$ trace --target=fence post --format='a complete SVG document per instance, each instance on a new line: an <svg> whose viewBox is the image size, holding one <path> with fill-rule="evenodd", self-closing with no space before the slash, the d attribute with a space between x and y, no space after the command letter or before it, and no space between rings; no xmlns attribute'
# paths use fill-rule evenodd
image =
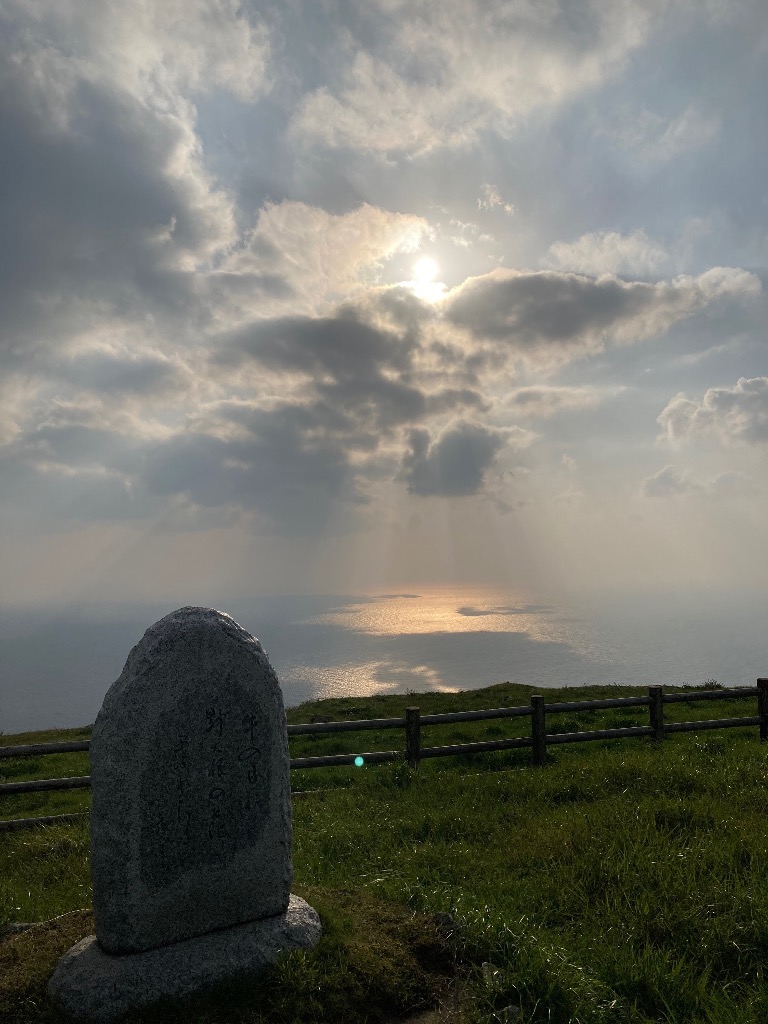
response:
<svg viewBox="0 0 768 1024"><path fill-rule="evenodd" d="M653 739L661 742L664 738L663 686L659 685L651 685L649 688L650 705L649 703L650 725L654 732Z"/></svg>
<svg viewBox="0 0 768 1024"><path fill-rule="evenodd" d="M541 766L546 765L546 732L544 699L543 695L532 695L530 699L531 707L532 759L534 765Z"/></svg>
<svg viewBox="0 0 768 1024"><path fill-rule="evenodd" d="M412 767L416 767L420 759L420 707L408 707L406 710L406 755L408 763Z"/></svg>
<svg viewBox="0 0 768 1024"><path fill-rule="evenodd" d="M758 696L758 713L761 719L760 726L760 741L763 742L768 738L768 678L757 678Z"/></svg>

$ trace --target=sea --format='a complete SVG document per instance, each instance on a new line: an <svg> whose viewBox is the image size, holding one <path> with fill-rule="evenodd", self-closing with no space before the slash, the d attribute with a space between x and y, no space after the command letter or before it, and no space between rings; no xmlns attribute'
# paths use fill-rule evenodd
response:
<svg viewBox="0 0 768 1024"><path fill-rule="evenodd" d="M700 684L713 679L726 686L754 686L757 677L768 677L768 593L712 593L577 594L553 599L507 589L459 585L418 587L402 592L335 595L241 597L218 606L261 640L280 679L286 707L319 698L428 691L460 691L508 681L542 688L612 683L623 685ZM119 676L128 653L151 624L179 605L165 604L98 604L51 608L2 608L0 616L0 730L6 734L92 724L108 687Z"/></svg>

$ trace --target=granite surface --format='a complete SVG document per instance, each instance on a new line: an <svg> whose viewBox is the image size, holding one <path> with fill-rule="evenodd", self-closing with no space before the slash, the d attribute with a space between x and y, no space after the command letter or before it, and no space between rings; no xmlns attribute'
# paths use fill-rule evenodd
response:
<svg viewBox="0 0 768 1024"><path fill-rule="evenodd" d="M121 676L108 690L94 727L90 751L92 785L91 864L96 935L103 950L113 954L136 953L256 919L274 916L287 909L292 878L289 760L283 703L279 682L260 643L229 616L210 608L183 607L154 624L130 653Z"/></svg>
<svg viewBox="0 0 768 1024"><path fill-rule="evenodd" d="M55 1003L71 1017L96 1024L109 1024L131 1010L143 1009L162 999L181 999L227 981L258 973L274 962L283 950L313 947L321 936L321 925L317 913L300 897L291 894L288 908L284 913L143 952L117 956L104 952L95 936L88 936L69 950L61 959L48 985L48 994Z"/></svg>

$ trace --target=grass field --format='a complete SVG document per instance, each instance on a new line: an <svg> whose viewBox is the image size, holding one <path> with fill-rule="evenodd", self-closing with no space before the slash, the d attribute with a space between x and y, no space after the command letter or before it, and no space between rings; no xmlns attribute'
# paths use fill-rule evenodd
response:
<svg viewBox="0 0 768 1024"><path fill-rule="evenodd" d="M421 1013L422 1019L458 1022L710 1022L714 1024L762 1024L768 1017L768 750L753 727L669 735L661 744L647 737L550 746L547 765L533 768L529 749L429 760L412 771L405 763L292 771L294 798L294 889L321 913L326 934L314 951L286 955L268 975L142 1019L187 1022L390 1022ZM92 929L86 821L0 834L0 923L50 922L0 939L0 1018L12 1024L38 1024L59 1019L43 993L58 956ZM312 702L289 711L289 721L399 717L411 703L430 713L528 704L532 688L506 684L457 694L412 694ZM291 737L292 757L404 747L402 730ZM87 809L89 792L76 790L7 796L0 801L0 819ZM424 728L425 746L529 734L529 720L524 718ZM2 781L89 774L87 753L0 761ZM648 724L647 708L628 708L547 716L549 732ZM690 702L664 706L667 722L755 715L756 699L698 701L690 689ZM546 690L546 702L648 694L646 689L615 686ZM86 729L0 737L3 744L88 736Z"/></svg>

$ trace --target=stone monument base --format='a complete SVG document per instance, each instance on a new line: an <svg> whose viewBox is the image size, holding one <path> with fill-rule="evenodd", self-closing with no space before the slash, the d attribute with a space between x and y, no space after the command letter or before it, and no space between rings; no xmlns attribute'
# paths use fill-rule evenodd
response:
<svg viewBox="0 0 768 1024"><path fill-rule="evenodd" d="M279 915L227 928L144 952L118 956L104 953L94 936L88 936L72 947L60 960L49 982L48 994L68 1015L100 1024L113 1021L129 1011L146 1007L164 998L182 998L224 981L262 970L276 961L281 951L313 947L321 936L321 924L317 912L298 896L291 894L287 911Z"/></svg>

